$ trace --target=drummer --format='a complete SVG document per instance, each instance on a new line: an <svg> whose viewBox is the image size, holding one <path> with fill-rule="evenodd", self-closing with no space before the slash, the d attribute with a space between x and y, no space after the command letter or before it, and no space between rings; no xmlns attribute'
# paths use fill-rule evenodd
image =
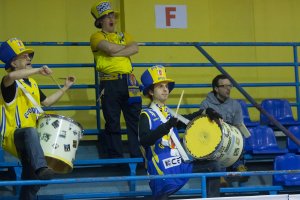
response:
<svg viewBox="0 0 300 200"><path fill-rule="evenodd" d="M7 73L3 78L1 82L1 91L2 95L0 100L1 102L2 120L1 129L1 144L3 149L15 156L19 158L22 164L22 180L48 180L52 178L54 174L53 170L47 166L43 151L41 147L36 127L36 122L37 118L41 113L40 105L46 106L50 106L59 100L63 95L75 82L75 77L71 76L66 78L64 86L60 89L48 97L40 90L35 80L28 76L34 75L51 76L52 70L46 66L38 68L32 68L31 62L35 52L32 49L26 48L21 40L16 38L12 38L1 44L0 51L0 60L5 63L5 69ZM36 194L41 187L37 185L26 185L21 187L20 199L32 200L37 198Z"/></svg>
<svg viewBox="0 0 300 200"><path fill-rule="evenodd" d="M178 119L170 114L170 109L166 106L166 102L169 96L169 93L173 90L175 83L173 80L166 77L166 69L162 66L158 65L147 69L141 76L141 80L144 86L143 93L146 96L151 100L149 107L143 110L140 115L139 126L139 140L142 147L141 148L147 164L147 172L151 175L161 175L185 173L192 173L192 162L183 162L182 154L174 143L174 139L179 140L177 128L185 128L186 125L178 121ZM189 178L173 178L171 179L158 179L150 180L149 184L155 199L168 199L168 196L174 193L184 186L188 179ZM218 184L219 180L217 178L217 183L215 182L208 181L208 196L219 196L219 189ZM221 116L211 108L206 109L206 113L210 119L220 123ZM191 120L200 115L203 114L203 109L188 115L182 115L187 119ZM176 139L172 137L171 134L175 134Z"/></svg>

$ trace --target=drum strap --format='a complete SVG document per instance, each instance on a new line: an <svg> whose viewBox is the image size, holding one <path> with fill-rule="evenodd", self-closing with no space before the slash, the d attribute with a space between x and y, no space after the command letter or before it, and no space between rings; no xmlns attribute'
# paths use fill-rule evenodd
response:
<svg viewBox="0 0 300 200"><path fill-rule="evenodd" d="M173 128L172 128L169 133L170 136L175 144L176 147L183 160L186 162L189 162L190 160L187 154L181 144L173 130ZM158 108L155 104L155 103L152 102L150 106L150 108L152 108L158 115L161 121L164 123L167 121L166 118L167 117L164 117ZM170 110L169 108L168 111Z"/></svg>
<svg viewBox="0 0 300 200"><path fill-rule="evenodd" d="M37 109L39 112L40 113L44 113L43 109L42 109L36 101L31 95L17 79L16 82L18 86L24 93L27 97L33 104Z"/></svg>
<svg viewBox="0 0 300 200"><path fill-rule="evenodd" d="M244 136L246 138L250 137L251 135L251 134L248 130L246 126L245 126L243 122L242 124L240 124L236 126Z"/></svg>

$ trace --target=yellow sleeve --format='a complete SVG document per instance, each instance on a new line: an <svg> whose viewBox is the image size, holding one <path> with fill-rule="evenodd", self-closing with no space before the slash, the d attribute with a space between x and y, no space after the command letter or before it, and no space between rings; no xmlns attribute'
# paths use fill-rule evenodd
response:
<svg viewBox="0 0 300 200"><path fill-rule="evenodd" d="M90 44L92 51L97 51L97 45L98 45L100 41L105 40L105 39L104 35L100 32L95 32L97 33L92 34L90 38Z"/></svg>
<svg viewBox="0 0 300 200"><path fill-rule="evenodd" d="M124 35L126 43L126 44L130 44L130 43L134 42L134 41L132 37L129 33L125 32L124 31Z"/></svg>

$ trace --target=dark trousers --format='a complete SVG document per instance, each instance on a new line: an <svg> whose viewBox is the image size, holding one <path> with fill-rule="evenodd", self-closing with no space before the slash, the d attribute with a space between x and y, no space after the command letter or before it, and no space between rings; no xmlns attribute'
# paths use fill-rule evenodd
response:
<svg viewBox="0 0 300 200"><path fill-rule="evenodd" d="M193 163L193 172L218 172L222 171L222 170L216 161L202 160L195 160ZM220 177L207 177L206 179L207 193L207 197L220 197Z"/></svg>
<svg viewBox="0 0 300 200"><path fill-rule="evenodd" d="M104 140L107 146L108 156L111 157L123 157L123 146L121 136L121 128L120 124L121 110L125 119L127 129L129 152L131 157L141 157L141 153L139 148L138 135L138 125L139 117L141 110L141 103L137 103L129 104L128 101L129 96L127 82L126 78L108 81L101 81L100 86L100 91L105 90L101 98L101 103L104 117L105 121L105 127Z"/></svg>
<svg viewBox="0 0 300 200"><path fill-rule="evenodd" d="M39 139L38 134L35 128L23 128L15 130L14 137L15 144L18 154L20 161L21 159L22 169L22 180L39 180L35 173L36 170L47 166L46 159L45 161L44 153L41 147ZM37 199L37 193L41 187L38 185L27 185L21 187L20 200L32 200Z"/></svg>

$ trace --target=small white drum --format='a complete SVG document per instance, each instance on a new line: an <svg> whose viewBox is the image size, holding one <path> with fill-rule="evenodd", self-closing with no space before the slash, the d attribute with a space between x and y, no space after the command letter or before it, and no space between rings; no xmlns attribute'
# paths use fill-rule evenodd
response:
<svg viewBox="0 0 300 200"><path fill-rule="evenodd" d="M201 116L194 119L189 123L186 129L183 139L184 146L188 154L192 157L196 159L203 159L214 160L218 162L221 167L228 167L234 164L239 158L243 150L244 143L243 142L243 137L239 130L235 127L228 124L224 122L222 124L222 131L216 122L209 120L209 118L205 116Z"/></svg>
<svg viewBox="0 0 300 200"><path fill-rule="evenodd" d="M48 166L52 168L55 172L60 173L70 173L73 169L73 163L78 146L83 133L83 129L81 125L70 118L59 115L50 114L46 114L38 117L37 129L40 139L40 141Z"/></svg>

